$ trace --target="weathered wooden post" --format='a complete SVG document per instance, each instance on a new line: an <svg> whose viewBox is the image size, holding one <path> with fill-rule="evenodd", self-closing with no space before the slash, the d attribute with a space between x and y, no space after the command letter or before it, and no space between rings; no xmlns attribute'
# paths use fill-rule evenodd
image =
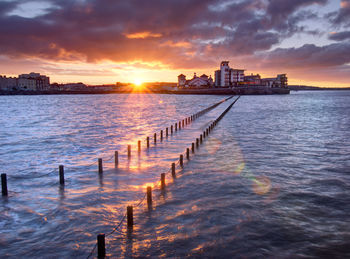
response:
<svg viewBox="0 0 350 259"><path fill-rule="evenodd" d="M105 245L105 234L99 234L97 237L97 255L98 259L100 259L105 258L106 254Z"/></svg>
<svg viewBox="0 0 350 259"><path fill-rule="evenodd" d="M209 132L208 127L206 130L206 134L208 137Z"/></svg>
<svg viewBox="0 0 350 259"><path fill-rule="evenodd" d="M152 187L148 186L147 189L147 200L148 208L151 208L152 204Z"/></svg>
<svg viewBox="0 0 350 259"><path fill-rule="evenodd" d="M171 134L173 134L173 125L171 125Z"/></svg>
<svg viewBox="0 0 350 259"><path fill-rule="evenodd" d="M127 226L128 228L132 228L134 223L133 220L133 206L127 206Z"/></svg>
<svg viewBox="0 0 350 259"><path fill-rule="evenodd" d="M196 148L200 147L199 146L199 140L200 139L196 138Z"/></svg>
<svg viewBox="0 0 350 259"><path fill-rule="evenodd" d="M128 145L127 151L128 155L129 160L131 156L131 145Z"/></svg>
<svg viewBox="0 0 350 259"><path fill-rule="evenodd" d="M162 141L163 139L163 130L161 130L160 140Z"/></svg>
<svg viewBox="0 0 350 259"><path fill-rule="evenodd" d="M192 143L192 153L195 153L195 145L196 144Z"/></svg>
<svg viewBox="0 0 350 259"><path fill-rule="evenodd" d="M183 168L183 156L181 153L179 160L181 168L182 166Z"/></svg>
<svg viewBox="0 0 350 259"><path fill-rule="evenodd" d="M189 152L190 154L190 151L188 147L186 150L186 157L188 161L190 157L190 156Z"/></svg>
<svg viewBox="0 0 350 259"><path fill-rule="evenodd" d="M147 137L147 148L149 148L150 147L149 142L149 137Z"/></svg>
<svg viewBox="0 0 350 259"><path fill-rule="evenodd" d="M103 173L103 169L102 158L98 158L98 171L101 175Z"/></svg>
<svg viewBox="0 0 350 259"><path fill-rule="evenodd" d="M165 173L161 173L161 189L163 190L165 187Z"/></svg>
<svg viewBox="0 0 350 259"><path fill-rule="evenodd" d="M138 152L141 152L141 141L139 139L138 144Z"/></svg>
<svg viewBox="0 0 350 259"><path fill-rule="evenodd" d="M204 130L203 132L203 138L207 137L206 136L206 132Z"/></svg>
<svg viewBox="0 0 350 259"><path fill-rule="evenodd" d="M177 123L175 123L175 131L177 131Z"/></svg>
<svg viewBox="0 0 350 259"><path fill-rule="evenodd" d="M182 120L182 126L184 129L185 124L184 120Z"/></svg>
<svg viewBox="0 0 350 259"><path fill-rule="evenodd" d="M166 137L168 137L168 126L166 129Z"/></svg>
<svg viewBox="0 0 350 259"><path fill-rule="evenodd" d="M117 168L119 163L118 152L119 151L115 151L115 162L114 160L115 164L115 168Z"/></svg>
<svg viewBox="0 0 350 259"><path fill-rule="evenodd" d="M179 125L179 130L181 130L181 121L179 121L178 127Z"/></svg>
<svg viewBox="0 0 350 259"><path fill-rule="evenodd" d="M8 195L7 182L7 175L5 174L1 174L1 180L2 190L2 194L3 196L7 196Z"/></svg>
<svg viewBox="0 0 350 259"><path fill-rule="evenodd" d="M200 135L200 143L201 145L203 141L203 137L201 133Z"/></svg>
<svg viewBox="0 0 350 259"><path fill-rule="evenodd" d="M171 170L173 178L174 177L176 176L175 169L175 163L172 163Z"/></svg>
<svg viewBox="0 0 350 259"><path fill-rule="evenodd" d="M154 141L155 145L157 141L156 139L156 135L157 136L155 132L154 134Z"/></svg>
<svg viewBox="0 0 350 259"><path fill-rule="evenodd" d="M64 185L65 181L64 176L64 167L63 165L59 165L59 181L61 185Z"/></svg>

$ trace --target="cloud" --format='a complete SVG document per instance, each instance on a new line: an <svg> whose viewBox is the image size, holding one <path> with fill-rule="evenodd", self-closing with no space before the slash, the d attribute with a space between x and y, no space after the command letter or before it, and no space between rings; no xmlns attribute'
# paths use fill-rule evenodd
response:
<svg viewBox="0 0 350 259"><path fill-rule="evenodd" d="M277 68L293 70L308 69L331 71L338 68L342 71L348 71L349 55L347 51L350 46L345 41L323 46L307 44L299 48L276 48L283 40L301 32L316 36L322 35L325 31L307 28L306 21L319 21L317 10L307 7L324 6L328 0L176 0L130 0L126 1L94 0L75 1L67 0L46 0L48 7L39 15L23 17L12 12L22 3L27 2L35 3L40 1L30 1L0 1L0 53L13 59L36 59L47 60L51 64L55 62L79 62L96 63L107 62L130 65L137 69L204 69L216 67L220 59L228 59L242 67L253 68L260 65L260 69ZM349 0L342 2L342 7L332 18L334 23L345 24L349 18ZM349 32L343 31L330 35L329 39L337 41L349 40ZM93 73L90 68L85 71Z"/></svg>
<svg viewBox="0 0 350 259"><path fill-rule="evenodd" d="M332 33L329 35L329 39L337 41L341 41L345 40L350 39L350 31L344 31L340 32L336 32Z"/></svg>

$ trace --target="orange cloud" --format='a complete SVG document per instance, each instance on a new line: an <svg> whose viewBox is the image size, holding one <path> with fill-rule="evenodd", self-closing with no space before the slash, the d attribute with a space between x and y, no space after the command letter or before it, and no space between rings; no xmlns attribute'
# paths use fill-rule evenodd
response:
<svg viewBox="0 0 350 259"><path fill-rule="evenodd" d="M143 31L145 32L140 32L129 34L124 35L129 39L140 39L153 38L157 38L162 37L162 34L158 33L154 33L147 31Z"/></svg>

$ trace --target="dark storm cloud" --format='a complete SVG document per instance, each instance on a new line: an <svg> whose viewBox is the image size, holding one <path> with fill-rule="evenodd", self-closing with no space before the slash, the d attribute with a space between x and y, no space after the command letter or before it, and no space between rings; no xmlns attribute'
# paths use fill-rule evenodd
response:
<svg viewBox="0 0 350 259"><path fill-rule="evenodd" d="M283 39L305 29L298 24L304 20L311 19L314 14L308 11L302 11L301 8L313 4L324 4L327 0L250 0L246 1L214 0L130 0L126 1L118 0L87 0L83 1L51 0L52 7L46 10L47 14L31 18L7 15L24 1L0 2L0 53L12 57L36 57L55 60L74 60L78 59L90 62L102 60L110 60L118 62L141 60L146 62L159 61L174 67L204 66L216 62L219 58L245 54L253 54L257 51L266 51Z"/></svg>
<svg viewBox="0 0 350 259"><path fill-rule="evenodd" d="M350 0L342 0L341 3L341 7L339 11L330 15L332 18L332 22L337 25L350 25Z"/></svg>
<svg viewBox="0 0 350 259"><path fill-rule="evenodd" d="M321 47L317 46L313 44L307 44L299 48L277 49L265 55L264 54L261 56L264 64L270 67L285 67L303 69L319 68L324 67L340 67L349 63L350 63L350 43L345 42L343 43L336 43Z"/></svg>
<svg viewBox="0 0 350 259"><path fill-rule="evenodd" d="M329 39L337 41L342 41L348 39L350 39L350 31L345 31L341 32L333 33L329 35Z"/></svg>

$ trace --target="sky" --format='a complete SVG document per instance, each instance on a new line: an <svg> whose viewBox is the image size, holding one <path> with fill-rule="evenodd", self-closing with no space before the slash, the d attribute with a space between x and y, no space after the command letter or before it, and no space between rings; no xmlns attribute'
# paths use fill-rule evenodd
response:
<svg viewBox="0 0 350 259"><path fill-rule="evenodd" d="M195 72L199 75L203 73L214 76L214 72L222 60L228 60L233 68L246 69L246 74L257 73L264 77L271 77L285 72L289 79L289 84L299 84L326 87L350 87L350 0L102 0L0 0L0 75L15 76L22 73L37 72L50 76L52 82L64 83L73 82L83 82L87 84L108 84L118 82L156 82L177 82L177 77L181 72L191 78Z"/></svg>

